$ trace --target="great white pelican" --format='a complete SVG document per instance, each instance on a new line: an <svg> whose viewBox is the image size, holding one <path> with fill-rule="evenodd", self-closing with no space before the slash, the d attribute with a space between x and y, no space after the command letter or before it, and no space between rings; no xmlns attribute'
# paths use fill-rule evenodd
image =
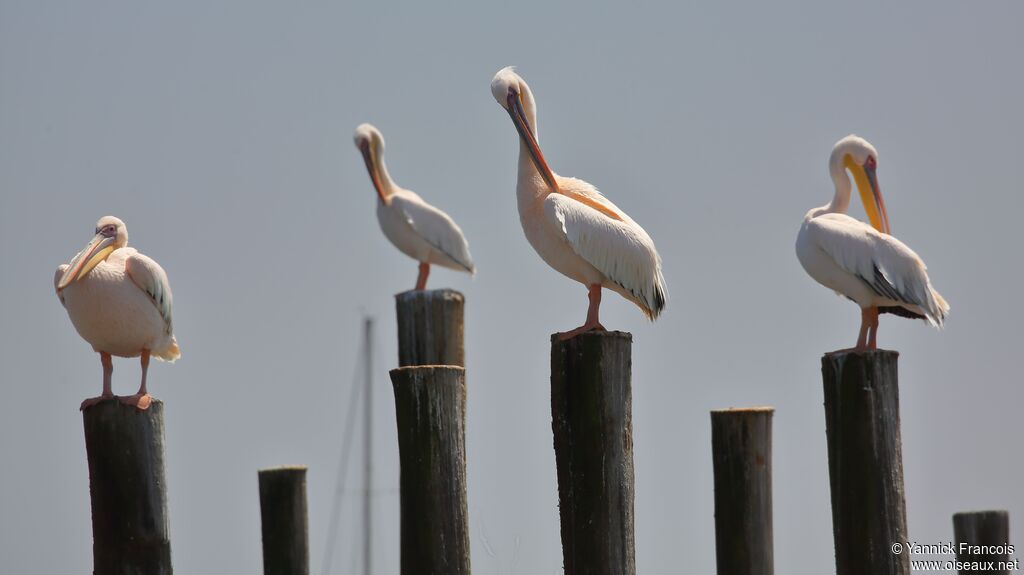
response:
<svg viewBox="0 0 1024 575"><path fill-rule="evenodd" d="M147 391L147 374L150 357L172 362L180 357L180 350L173 333L172 314L172 294L166 274L157 262L127 246L128 236L124 222L114 216L106 216L97 221L94 238L68 263L58 266L54 279L57 296L66 309L76 330L100 355L103 372L103 390L100 396L86 400L80 405L83 410L101 401L114 398L111 381L113 366L111 356L141 357L141 386L136 394L120 398L122 402L144 411L150 406L151 398Z"/></svg>
<svg viewBox="0 0 1024 575"><path fill-rule="evenodd" d="M378 196L376 211L378 221L385 236L403 253L419 262L419 270L415 290L425 290L431 264L475 274L475 267L469 252L468 242L457 224L444 212L426 202L416 193L399 187L392 179L384 162L384 140L380 131L372 125L364 123L357 127L354 137L355 144L363 156L372 183Z"/></svg>
<svg viewBox="0 0 1024 575"><path fill-rule="evenodd" d="M558 335L564 340L589 330L605 330L598 319L602 288L610 289L637 305L650 320L656 319L666 306L667 292L659 255L651 238L644 229L604 196L591 184L579 179L560 176L550 169L538 144L536 106L534 97L528 85L510 66L497 72L491 83L492 96L507 111L520 137L517 186L517 201L521 225L530 244L545 262L560 273L584 285L588 290L589 304L585 323L580 327Z"/></svg>
<svg viewBox="0 0 1024 575"><path fill-rule="evenodd" d="M805 216L796 241L796 250L799 261L810 276L821 284L850 299L861 307L861 324L855 350L875 349L879 313L890 313L909 318L922 319L940 329L949 311L949 305L932 286L924 263L916 253L891 234L889 220L877 177L878 154L873 146L862 138L850 134L835 144L829 160L829 170L836 191L830 204L809 211ZM852 185L848 174L852 174L869 220L870 225L846 215L850 200Z"/></svg>

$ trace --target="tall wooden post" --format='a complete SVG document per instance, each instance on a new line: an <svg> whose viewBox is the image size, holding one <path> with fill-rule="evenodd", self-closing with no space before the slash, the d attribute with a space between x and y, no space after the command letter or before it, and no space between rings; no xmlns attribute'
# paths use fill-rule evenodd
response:
<svg viewBox="0 0 1024 575"><path fill-rule="evenodd" d="M604 574L631 575L635 573L634 529L634 484L631 403L631 334L624 332L588 332L563 342L553 334L551 350L551 382L552 424L557 470L564 568L565 574Z"/></svg>
<svg viewBox="0 0 1024 575"><path fill-rule="evenodd" d="M395 397L400 460L401 570L402 575L428 574L465 575L470 574L470 549L466 492L465 412L466 404L465 369L457 366L419 366L398 368L390 371Z"/></svg>
<svg viewBox="0 0 1024 575"><path fill-rule="evenodd" d="M400 367L422 365L446 365L465 366L463 325L464 321L464 296L459 292L449 289L407 291L396 295Z"/></svg>
<svg viewBox="0 0 1024 575"><path fill-rule="evenodd" d="M111 399L84 409L83 418L89 471L94 545L94 575L170 575L172 571L164 459L164 436L163 403L155 399L145 412Z"/></svg>
<svg viewBox="0 0 1024 575"><path fill-rule="evenodd" d="M960 562L980 566L992 561L995 566L1001 563L1005 566L1011 560L1008 547L1009 543L1009 513L1004 510L994 510L990 511L964 512L954 514L953 519L955 540L957 545L957 558ZM984 573L998 575L1009 575L1010 568L995 570L959 570L960 574ZM968 547L961 549L963 544L982 547ZM996 551L983 553L980 551Z"/></svg>
<svg viewBox="0 0 1024 575"><path fill-rule="evenodd" d="M399 368L390 372L394 390L400 455L401 525L401 572L405 575L424 573L469 574L470 570L465 438L466 398L464 340L464 298L461 293L448 289L403 292L395 296L398 327Z"/></svg>
<svg viewBox="0 0 1024 575"><path fill-rule="evenodd" d="M897 371L898 352L885 350L833 352L822 357L822 366L835 550L838 575L910 575L910 553L893 553L893 543L908 541L901 448Z"/></svg>
<svg viewBox="0 0 1024 575"><path fill-rule="evenodd" d="M309 575L309 565L306 478L307 467L302 466L287 466L258 471L261 514L264 575Z"/></svg>
<svg viewBox="0 0 1024 575"><path fill-rule="evenodd" d="M772 575L774 571L773 549L772 498L772 420L774 409L770 407L716 410L711 412L717 563L717 574L722 575Z"/></svg>

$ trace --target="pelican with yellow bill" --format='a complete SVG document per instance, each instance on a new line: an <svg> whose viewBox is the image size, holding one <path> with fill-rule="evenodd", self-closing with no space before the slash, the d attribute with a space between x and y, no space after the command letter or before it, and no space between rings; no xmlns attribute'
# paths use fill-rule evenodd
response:
<svg viewBox="0 0 1024 575"><path fill-rule="evenodd" d="M888 216L877 178L878 153L872 145L859 136L849 135L834 145L828 166L836 190L830 204L808 211L797 238L796 250L799 261L810 276L823 285L861 306L861 324L855 350L876 349L879 314L890 313L904 317L924 320L941 329L950 307L932 286L924 263L914 251L892 235ZM853 177L866 212L870 225L847 215L853 183L849 175Z"/></svg>
<svg viewBox="0 0 1024 575"><path fill-rule="evenodd" d="M114 216L105 216L97 222L94 237L69 263L59 266L54 277L55 290L77 331L100 355L103 368L103 390L100 396L84 400L80 406L83 410L101 401L115 398L112 389L112 356L141 358L141 384L138 393L121 398L121 402L146 410L152 401L147 389L147 376L150 357L172 362L181 355L173 333L172 314L172 296L166 273L154 260L127 246L128 235L124 222Z"/></svg>

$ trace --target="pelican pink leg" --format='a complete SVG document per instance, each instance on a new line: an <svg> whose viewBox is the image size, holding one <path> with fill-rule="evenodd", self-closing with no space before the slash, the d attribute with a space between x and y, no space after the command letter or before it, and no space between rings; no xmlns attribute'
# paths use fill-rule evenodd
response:
<svg viewBox="0 0 1024 575"><path fill-rule="evenodd" d="M601 294L602 287L598 284L589 285L588 292L588 297L589 303L587 316L585 324L573 330L559 334L559 339L564 341L572 338L579 334L591 331L606 331L599 321L599 310L602 292Z"/></svg>
<svg viewBox="0 0 1024 575"><path fill-rule="evenodd" d="M143 350L140 360L142 375L140 388L135 395L120 398L121 402L127 405L133 406L142 411L147 410L151 403L152 397L148 394L146 385L150 354L149 350Z"/></svg>
<svg viewBox="0 0 1024 575"><path fill-rule="evenodd" d="M858 351L876 349L876 338L879 321L879 308L873 306L861 309L862 321L856 346L853 349Z"/></svg>
<svg viewBox="0 0 1024 575"><path fill-rule="evenodd" d="M83 401L80 406L80 411L85 409L103 401L114 398L112 391L112 373L113 367L111 355L105 352L100 352L101 359L101 363L103 367L103 389L101 395L97 397L89 398Z"/></svg>
<svg viewBox="0 0 1024 575"><path fill-rule="evenodd" d="M420 262L419 264L417 281L415 289L417 291L421 291L425 289L430 270L430 263Z"/></svg>

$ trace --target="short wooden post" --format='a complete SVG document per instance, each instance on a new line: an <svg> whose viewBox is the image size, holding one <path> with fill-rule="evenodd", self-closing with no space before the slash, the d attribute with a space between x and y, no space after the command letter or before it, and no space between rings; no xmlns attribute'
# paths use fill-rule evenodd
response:
<svg viewBox="0 0 1024 575"><path fill-rule="evenodd" d="M465 418L466 400L465 369L457 366L398 367L390 372L395 396L400 462L401 571L403 575L428 574L464 575L470 573L470 549L466 484Z"/></svg>
<svg viewBox="0 0 1024 575"><path fill-rule="evenodd" d="M564 570L567 575L592 574L633 575L635 570L634 529L634 482L631 407L631 334L624 332L588 332L562 342L555 334L551 339L551 384L552 424L557 470Z"/></svg>
<svg viewBox="0 0 1024 575"><path fill-rule="evenodd" d="M163 403L155 399L145 412L112 399L89 407L83 411L84 429L89 471L94 543L94 575L170 575L172 571L164 459L164 436Z"/></svg>
<svg viewBox="0 0 1024 575"><path fill-rule="evenodd" d="M716 410L711 412L717 563L717 574L722 575L772 575L774 571L773 549L772 498L772 420L774 409L770 407Z"/></svg>
<svg viewBox="0 0 1024 575"><path fill-rule="evenodd" d="M908 541L901 448L897 370L898 352L885 350L833 352L822 357L822 366L835 551L838 575L910 575L910 553L893 553L893 543Z"/></svg>
<svg viewBox="0 0 1024 575"><path fill-rule="evenodd" d="M958 561L972 566L972 568L959 570L960 574L984 573L999 575L1007 575L1011 572L1007 565L1010 561L1009 544L1009 513L1004 510L964 512L954 514L953 521ZM980 568L988 562L992 562L994 566L1001 564L1008 567L1004 569L984 570ZM1019 570L1019 559L1017 559L1017 570Z"/></svg>
<svg viewBox="0 0 1024 575"><path fill-rule="evenodd" d="M463 321L464 322L464 296L459 292L449 289L407 291L396 295L399 348L399 366L436 365L446 365L465 366Z"/></svg>
<svg viewBox="0 0 1024 575"><path fill-rule="evenodd" d="M307 468L303 466L287 466L258 470L258 477L261 514L264 575L309 575L308 529L306 483Z"/></svg>

